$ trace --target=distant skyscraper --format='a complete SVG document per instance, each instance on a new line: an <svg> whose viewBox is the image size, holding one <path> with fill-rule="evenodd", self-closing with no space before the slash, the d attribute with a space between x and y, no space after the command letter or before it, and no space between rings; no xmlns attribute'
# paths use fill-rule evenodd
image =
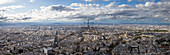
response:
<svg viewBox="0 0 170 55"><path fill-rule="evenodd" d="M58 31L56 31L54 42L54 47L58 47Z"/></svg>
<svg viewBox="0 0 170 55"><path fill-rule="evenodd" d="M89 18L88 21L88 26L87 24L88 30L90 28L89 23Z"/></svg>
<svg viewBox="0 0 170 55"><path fill-rule="evenodd" d="M38 29L39 30L42 28L39 26Z"/></svg>
<svg viewBox="0 0 170 55"><path fill-rule="evenodd" d="M50 30L53 30L53 27L51 26Z"/></svg>

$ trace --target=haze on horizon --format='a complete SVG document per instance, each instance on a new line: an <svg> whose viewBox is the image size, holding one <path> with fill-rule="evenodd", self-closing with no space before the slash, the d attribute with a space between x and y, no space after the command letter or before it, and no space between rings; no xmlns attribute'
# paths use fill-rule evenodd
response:
<svg viewBox="0 0 170 55"><path fill-rule="evenodd" d="M23 0L0 0L0 23L15 23L19 22L23 23L28 22L68 22L83 22L88 19L90 19L92 23L93 22L110 23L168 23L169 25L170 21L170 4L169 0Z"/></svg>

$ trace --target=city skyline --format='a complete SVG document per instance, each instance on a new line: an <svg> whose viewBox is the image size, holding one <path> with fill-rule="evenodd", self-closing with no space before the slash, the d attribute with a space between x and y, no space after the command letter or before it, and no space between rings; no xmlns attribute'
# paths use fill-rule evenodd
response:
<svg viewBox="0 0 170 55"><path fill-rule="evenodd" d="M169 9L170 3L168 0L162 0L164 1L158 0L68 0L26 0L27 1L19 0L0 0L0 22L3 23L16 23L37 22L44 23L63 22L70 22L76 23L83 22L88 19L90 19L90 22L93 22L98 23L96 22L103 23L140 23L138 24L146 23L155 24L159 23L168 24L170 23L170 15L169 17L170 11Z"/></svg>
<svg viewBox="0 0 170 55"><path fill-rule="evenodd" d="M170 0L0 0L0 55L170 55L170 16Z"/></svg>

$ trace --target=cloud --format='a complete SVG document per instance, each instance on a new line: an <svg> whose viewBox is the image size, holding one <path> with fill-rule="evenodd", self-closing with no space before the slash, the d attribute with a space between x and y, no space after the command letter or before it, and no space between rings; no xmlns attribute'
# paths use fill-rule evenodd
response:
<svg viewBox="0 0 170 55"><path fill-rule="evenodd" d="M116 5L115 6L116 2L111 2L111 3L105 6L105 7L112 8L132 8L132 6L124 4L120 5Z"/></svg>
<svg viewBox="0 0 170 55"><path fill-rule="evenodd" d="M34 2L36 0L30 0L30 2Z"/></svg>
<svg viewBox="0 0 170 55"><path fill-rule="evenodd" d="M17 0L0 0L0 4L4 4L9 3L16 1Z"/></svg>
<svg viewBox="0 0 170 55"><path fill-rule="evenodd" d="M1 7L0 10L5 9L15 9L20 8L24 8L26 6L20 5L11 5L13 6L9 6Z"/></svg>
<svg viewBox="0 0 170 55"><path fill-rule="evenodd" d="M48 7L45 8L52 10L53 12L54 10L57 11L71 11L75 10L70 7L61 5L52 5Z"/></svg>
<svg viewBox="0 0 170 55"><path fill-rule="evenodd" d="M20 1L18 0L0 0L0 4L13 3L11 2ZM34 2L36 0L29 0L29 2Z"/></svg>
<svg viewBox="0 0 170 55"><path fill-rule="evenodd" d="M80 7L84 6L84 4L78 3L73 3L69 6L80 6Z"/></svg>
<svg viewBox="0 0 170 55"><path fill-rule="evenodd" d="M159 0L162 2L170 2L170 0Z"/></svg>
<svg viewBox="0 0 170 55"><path fill-rule="evenodd" d="M97 4L85 4L77 3L73 3L69 6L73 6L86 7L99 7L101 5Z"/></svg>
<svg viewBox="0 0 170 55"><path fill-rule="evenodd" d="M117 7L124 8L132 8L132 6L124 4L120 5Z"/></svg>
<svg viewBox="0 0 170 55"><path fill-rule="evenodd" d="M138 8L151 8L149 9L153 8L151 9L160 8L158 9L163 8L170 8L169 4L170 6L170 3L168 2L160 2L156 3L152 2L147 2L144 4L139 4L135 6Z"/></svg>
<svg viewBox="0 0 170 55"><path fill-rule="evenodd" d="M75 10L71 7L62 5L50 5L52 6L44 7L45 6L39 7L43 10L52 11L73 11Z"/></svg>
<svg viewBox="0 0 170 55"><path fill-rule="evenodd" d="M157 0L127 0L127 2L137 1L140 2L155 2ZM100 0L102 1L115 1L113 2L120 1L125 1L123 0ZM87 2L92 2L99 1L99 0L83 0ZM167 2L168 1L169 3L169 0L162 0L160 1Z"/></svg>
<svg viewBox="0 0 170 55"><path fill-rule="evenodd" d="M90 2L94 0L85 0L86 2Z"/></svg>
<svg viewBox="0 0 170 55"><path fill-rule="evenodd" d="M13 6L9 6L1 7L0 10L0 14L5 13L3 12L9 11L13 9L22 8L26 7L25 6L19 5L11 5Z"/></svg>
<svg viewBox="0 0 170 55"><path fill-rule="evenodd" d="M93 1L94 2L99 0L83 0L87 2L92 2Z"/></svg>
<svg viewBox="0 0 170 55"><path fill-rule="evenodd" d="M154 19L160 18L166 21L170 20L169 17L170 19L169 13L170 15L170 8L169 10L170 3L166 2L160 2L156 3L152 2L147 2L144 4L138 4L134 7L133 7L129 5L124 4L120 5L114 5L114 2L111 3L105 6L101 6L95 7L95 5L93 4L89 5L89 4L73 3L69 6L59 5L53 5L45 7L45 6L40 7L40 10L36 9L31 10L25 13L10 14L6 14L2 17L7 17L5 18L1 18L0 20L4 22L29 22L46 21L72 21L83 20L88 19L96 21L108 20L113 19L124 20L128 19L137 20ZM78 7L73 7L76 6Z"/></svg>
<svg viewBox="0 0 170 55"><path fill-rule="evenodd" d="M9 14L5 14L6 11L9 11L13 9L24 8L26 6L18 5L11 5L13 6L9 6L1 7L0 10L0 20L3 21L8 21L10 19L7 19L11 17L8 16L4 16Z"/></svg>
<svg viewBox="0 0 170 55"><path fill-rule="evenodd" d="M154 14L157 14L153 17L163 17L161 18L165 17L163 18L170 17L169 15L170 13L169 14L170 10L170 3L168 2L160 2L156 3L152 2L147 2L144 4L139 4L135 6L140 9L141 9L145 10L143 9L148 9L152 12L154 12Z"/></svg>
<svg viewBox="0 0 170 55"><path fill-rule="evenodd" d="M131 2L133 0L127 0L127 2Z"/></svg>
<svg viewBox="0 0 170 55"><path fill-rule="evenodd" d="M103 0L106 1L111 1L109 0Z"/></svg>
<svg viewBox="0 0 170 55"><path fill-rule="evenodd" d="M26 6L18 5L11 5L13 6L9 6L1 7L0 10L0 14L2 14L6 12L7 11L11 11L9 10L20 8L24 8Z"/></svg>
<svg viewBox="0 0 170 55"><path fill-rule="evenodd" d="M109 4L105 6L108 7L116 7L118 6L114 4L117 2L112 2Z"/></svg>

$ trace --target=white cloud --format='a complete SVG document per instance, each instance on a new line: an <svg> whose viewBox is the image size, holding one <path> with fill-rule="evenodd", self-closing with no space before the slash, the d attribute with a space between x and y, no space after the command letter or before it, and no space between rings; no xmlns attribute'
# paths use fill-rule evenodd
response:
<svg viewBox="0 0 170 55"><path fill-rule="evenodd" d="M94 2L99 0L83 0L87 2L92 2L93 1Z"/></svg>
<svg viewBox="0 0 170 55"><path fill-rule="evenodd" d="M15 1L17 0L0 0L0 4L10 3Z"/></svg>
<svg viewBox="0 0 170 55"><path fill-rule="evenodd" d="M123 5L119 5L118 7L123 8L131 8L131 6L130 5L122 4Z"/></svg>
<svg viewBox="0 0 170 55"><path fill-rule="evenodd" d="M159 0L162 2L170 2L170 0Z"/></svg>
<svg viewBox="0 0 170 55"><path fill-rule="evenodd" d="M30 2L34 2L34 0L30 0Z"/></svg>
<svg viewBox="0 0 170 55"><path fill-rule="evenodd" d="M69 6L80 6L80 7L84 6L84 4L78 3L73 3Z"/></svg>
<svg viewBox="0 0 170 55"><path fill-rule="evenodd" d="M99 7L101 5L97 4L85 4L77 3L73 3L69 6L73 6L86 7Z"/></svg>
<svg viewBox="0 0 170 55"><path fill-rule="evenodd" d="M124 4L120 5L116 5L115 6L116 2L111 2L111 3L105 6L105 7L112 8L132 8L132 6Z"/></svg>
<svg viewBox="0 0 170 55"><path fill-rule="evenodd" d="M131 2L133 0L129 0L126 2Z"/></svg>
<svg viewBox="0 0 170 55"><path fill-rule="evenodd" d="M118 7L114 4L117 2L112 2L109 4L105 6L107 7Z"/></svg>
<svg viewBox="0 0 170 55"><path fill-rule="evenodd" d="M47 7L42 7L40 8L45 9L55 11L73 11L75 9L72 9L72 7L61 5L52 5Z"/></svg>
<svg viewBox="0 0 170 55"><path fill-rule="evenodd" d="M86 2L90 2L94 0L85 0Z"/></svg>
<svg viewBox="0 0 170 55"><path fill-rule="evenodd" d="M5 13L4 18L0 19L1 21L6 22L34 22L47 20L56 21L70 21L83 20L89 18L87 19L96 20L101 20L118 19L122 20L126 19L143 20L151 18L162 18L166 20L170 20L169 12L170 12L169 8L170 4L165 2L160 2L156 3L148 2L144 4L139 4L135 6L137 7L132 7L129 5L124 4L120 5L114 5L114 3L113 2L108 5L105 6L93 7L93 4L89 5L89 4L74 3L69 6L59 5L53 5L45 7L45 6L40 7L40 10L34 9L35 10L31 10L25 13L11 14L6 14ZM78 6L77 8L73 7L71 6ZM92 6L90 7L85 7L87 6ZM114 8L118 8L119 9L114 9ZM106 8L107 7L109 8Z"/></svg>
<svg viewBox="0 0 170 55"><path fill-rule="evenodd" d="M10 11L11 9L24 8L26 6L18 5L11 5L13 6L9 6L1 7L0 10L0 14L5 13L5 11Z"/></svg>
<svg viewBox="0 0 170 55"><path fill-rule="evenodd" d="M137 1L142 2L155 2L157 0L127 0L127 2ZM83 0L87 2L91 2L94 1L92 2L98 1L100 0ZM101 0L104 1L116 1L114 2L119 1L125 1L123 0ZM162 0L160 1L167 2L168 1L169 3L170 0Z"/></svg>
<svg viewBox="0 0 170 55"><path fill-rule="evenodd" d="M103 0L106 1L111 1L109 0Z"/></svg>
<svg viewBox="0 0 170 55"><path fill-rule="evenodd" d="M21 5L11 5L13 6L9 6L1 7L0 9L12 9L23 8L25 6Z"/></svg>
<svg viewBox="0 0 170 55"><path fill-rule="evenodd" d="M0 12L4 12L12 9L22 8L26 7L22 5L14 5L10 6L0 7Z"/></svg>
<svg viewBox="0 0 170 55"><path fill-rule="evenodd" d="M165 9L169 10L170 6L170 2L160 2L156 3L152 2L147 2L144 4L140 4L136 5L137 8L146 9L151 9L155 10L156 9L161 10Z"/></svg>

